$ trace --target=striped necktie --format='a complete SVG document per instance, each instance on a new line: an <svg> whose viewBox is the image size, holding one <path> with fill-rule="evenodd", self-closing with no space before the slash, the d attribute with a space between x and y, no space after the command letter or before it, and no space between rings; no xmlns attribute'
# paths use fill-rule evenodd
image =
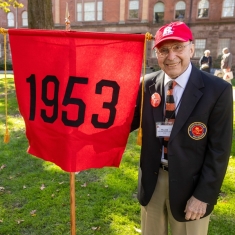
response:
<svg viewBox="0 0 235 235"><path fill-rule="evenodd" d="M173 94L173 90L176 84L178 84L174 81L171 81L169 82L168 83L168 88L166 97L165 108L165 120L168 122L174 122L175 118L175 104ZM163 142L164 146L164 159L167 160L168 160L167 153L167 147L169 139L169 137L165 137Z"/></svg>

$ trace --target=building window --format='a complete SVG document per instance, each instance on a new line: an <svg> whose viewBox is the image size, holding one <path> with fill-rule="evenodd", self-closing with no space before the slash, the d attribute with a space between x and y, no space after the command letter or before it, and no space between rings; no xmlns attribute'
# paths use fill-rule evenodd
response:
<svg viewBox="0 0 235 235"><path fill-rule="evenodd" d="M90 2L88 3L84 3L84 21L95 21L95 2Z"/></svg>
<svg viewBox="0 0 235 235"><path fill-rule="evenodd" d="M208 17L209 3L207 0L201 0L198 5L198 18L204 18Z"/></svg>
<svg viewBox="0 0 235 235"><path fill-rule="evenodd" d="M77 6L77 21L82 21L82 3L78 3Z"/></svg>
<svg viewBox="0 0 235 235"><path fill-rule="evenodd" d="M185 12L186 6L185 2L181 1L177 2L177 3L175 7L175 19L180 20L184 19L185 15Z"/></svg>
<svg viewBox="0 0 235 235"><path fill-rule="evenodd" d="M194 57L200 57L204 55L204 51L206 46L206 39L196 39L195 42L195 52Z"/></svg>
<svg viewBox="0 0 235 235"><path fill-rule="evenodd" d="M103 18L103 1L99 0L92 1L86 0L82 0L84 1L80 1L80 3L77 3L77 21L101 21Z"/></svg>
<svg viewBox="0 0 235 235"><path fill-rule="evenodd" d="M27 11L24 11L22 14L22 26L26 26L27 28L28 24L28 15Z"/></svg>
<svg viewBox="0 0 235 235"><path fill-rule="evenodd" d="M102 20L103 16L103 2L102 1L98 1L97 4L97 20L100 21Z"/></svg>
<svg viewBox="0 0 235 235"><path fill-rule="evenodd" d="M185 2L181 1L180 1L176 3L175 8L175 19L178 20L183 20L185 15L185 6L186 8Z"/></svg>
<svg viewBox="0 0 235 235"><path fill-rule="evenodd" d="M154 9L154 22L157 23L162 23L164 20L164 4L161 2L159 2L155 4Z"/></svg>
<svg viewBox="0 0 235 235"><path fill-rule="evenodd" d="M8 27L14 27L14 14L11 12L10 11L7 15Z"/></svg>
<svg viewBox="0 0 235 235"><path fill-rule="evenodd" d="M223 38L219 39L218 43L217 56L222 55L222 52L223 48L227 47L228 49L230 46L230 39L226 38Z"/></svg>
<svg viewBox="0 0 235 235"><path fill-rule="evenodd" d="M129 3L129 19L138 19L139 15L139 1L137 0L130 0Z"/></svg>
<svg viewBox="0 0 235 235"><path fill-rule="evenodd" d="M224 0L223 5L222 13L222 17L233 17L234 15L235 0Z"/></svg>

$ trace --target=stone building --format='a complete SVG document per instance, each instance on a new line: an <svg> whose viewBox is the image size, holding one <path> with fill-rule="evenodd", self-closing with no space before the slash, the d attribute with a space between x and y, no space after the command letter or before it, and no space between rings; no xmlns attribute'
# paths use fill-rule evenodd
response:
<svg viewBox="0 0 235 235"><path fill-rule="evenodd" d="M192 60L194 64L198 65L198 60L203 54L204 50L210 49L213 60L213 67L218 67L220 60L218 57L220 56L224 47L228 47L233 56L233 70L235 70L235 0L186 0L182 1L176 0L85 0L52 0L55 29L65 30L65 14L66 2L68 5L72 30L119 33L144 34L148 32L154 35L157 30L164 24L174 21L183 21L190 27L194 35L195 53ZM0 13L0 25L4 28L27 28L28 24L27 19L27 0L19 0L24 4L24 8L16 9L12 8L11 12L7 14L2 11ZM156 66L157 62L155 57L155 53L151 50L153 42L148 42L146 58L148 66ZM0 46L1 50L0 54L1 60L3 57L3 41L1 36ZM9 51L8 56L8 60L12 59Z"/></svg>

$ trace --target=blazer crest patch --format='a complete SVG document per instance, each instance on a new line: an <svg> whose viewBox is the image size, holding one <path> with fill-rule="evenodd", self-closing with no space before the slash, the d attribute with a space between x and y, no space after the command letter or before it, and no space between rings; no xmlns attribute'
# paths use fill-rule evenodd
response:
<svg viewBox="0 0 235 235"><path fill-rule="evenodd" d="M199 140L205 137L205 136L207 132L207 128L205 124L200 122L195 122L191 124L190 125L188 128L188 133L191 138L195 140Z"/></svg>

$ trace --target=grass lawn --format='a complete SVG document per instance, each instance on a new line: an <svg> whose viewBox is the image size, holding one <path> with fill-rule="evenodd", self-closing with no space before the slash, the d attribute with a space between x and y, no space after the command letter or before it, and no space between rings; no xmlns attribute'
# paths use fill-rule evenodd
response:
<svg viewBox="0 0 235 235"><path fill-rule="evenodd" d="M0 235L65 235L70 234L70 180L69 173L63 171L58 167L52 163L47 162L26 153L28 143L25 134L24 122L18 111L18 107L15 95L14 83L12 75L8 75L8 103L10 142L4 145L3 140L5 131L4 86L4 82L3 75L0 75ZM85 235L134 235L139 234L140 224L140 207L136 198L137 190L137 180L139 156L140 147L136 145L136 132L130 134L127 146L123 158L122 162L119 168L113 168L93 169L81 172L76 175L76 234ZM211 217L211 222L209 226L209 235L231 235L235 233L235 139L234 136L229 165L218 202Z"/></svg>

